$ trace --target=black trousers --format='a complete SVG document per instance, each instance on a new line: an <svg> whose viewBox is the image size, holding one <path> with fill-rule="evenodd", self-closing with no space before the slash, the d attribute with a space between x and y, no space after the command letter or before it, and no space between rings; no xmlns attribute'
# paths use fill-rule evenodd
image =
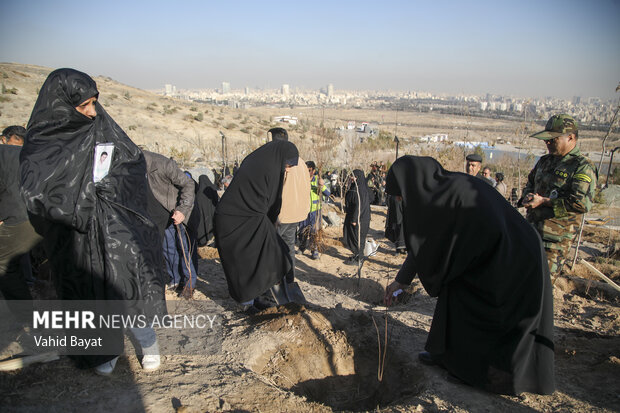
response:
<svg viewBox="0 0 620 413"><path fill-rule="evenodd" d="M285 224L279 224L277 230L278 233L284 241L288 247L289 256L291 260L292 266L291 270L287 273L285 277L287 283L292 283L295 279L295 245L296 231L298 223L289 223Z"/></svg>
<svg viewBox="0 0 620 413"><path fill-rule="evenodd" d="M37 234L28 220L24 222L16 225L8 225L4 224L0 225L0 291L6 300L30 300L32 298L23 273L21 262L24 254L26 254L42 240L41 236Z"/></svg>

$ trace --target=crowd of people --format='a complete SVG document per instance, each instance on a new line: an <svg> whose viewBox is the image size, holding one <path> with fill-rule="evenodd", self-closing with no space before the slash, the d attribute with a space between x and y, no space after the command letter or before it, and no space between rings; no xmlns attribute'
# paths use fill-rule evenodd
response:
<svg viewBox="0 0 620 413"><path fill-rule="evenodd" d="M577 149L577 122L565 113L552 117L543 131L531 136L545 141L549 154L539 159L517 204L527 210L527 220L508 202L503 174L483 167L480 154L466 156L466 173L446 171L433 157L401 156L390 167L373 161L367 176L361 169L328 172L322 176L313 160L305 161L282 127L268 130L272 140L253 151L238 165L211 178L202 174L197 181L168 157L138 148L99 104L96 84L89 75L68 68L52 72L41 88L26 129L15 125L4 130L0 147L0 290L6 300L32 300L27 283L30 279L28 252L41 242L55 274L56 295L62 300L120 300L131 302L126 311L151 316L166 314L165 288L191 299L197 284L197 246L216 245L231 297L250 316L270 306L306 301L295 279L295 254L309 250L311 259L320 259L322 205L337 195L344 201L343 244L352 252L346 263L360 263L367 255L364 249L371 219L371 204L387 206L385 237L394 243L397 252L407 257L394 281L386 288L384 302L390 306L417 275L428 294L438 299L426 346L419 356L421 363L441 366L463 383L498 393L517 394L524 392L547 394L554 392L553 319L552 280L559 274L582 214L590 210L597 177L596 168ZM151 371L160 365L156 332L149 327L129 330L139 344L143 368ZM103 356L79 356L75 362L105 376L112 373L119 354Z"/></svg>

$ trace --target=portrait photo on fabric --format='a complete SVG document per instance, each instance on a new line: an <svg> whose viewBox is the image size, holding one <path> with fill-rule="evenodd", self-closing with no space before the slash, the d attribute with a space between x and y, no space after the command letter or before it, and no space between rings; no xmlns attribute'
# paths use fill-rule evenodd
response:
<svg viewBox="0 0 620 413"><path fill-rule="evenodd" d="M114 143L100 143L95 146L94 162L93 167L93 180L95 183L100 181L107 175L111 165L112 158L114 147Z"/></svg>

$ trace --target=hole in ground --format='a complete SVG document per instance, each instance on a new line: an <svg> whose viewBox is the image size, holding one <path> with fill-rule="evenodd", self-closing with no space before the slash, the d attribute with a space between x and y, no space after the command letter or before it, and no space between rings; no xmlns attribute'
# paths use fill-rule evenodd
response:
<svg viewBox="0 0 620 413"><path fill-rule="evenodd" d="M382 382L378 378L378 360L379 356L376 331L369 313L353 313L345 320L338 320L343 329L335 329L322 311L310 310L298 305L289 305L269 309L257 316L256 322L259 329L270 332L254 343L253 359L249 361L249 367L273 385L293 392L310 400L324 404L336 410L363 411L383 407L420 393L423 389L424 374L396 353L392 353L389 342ZM381 325L381 338L382 344L384 339Z"/></svg>

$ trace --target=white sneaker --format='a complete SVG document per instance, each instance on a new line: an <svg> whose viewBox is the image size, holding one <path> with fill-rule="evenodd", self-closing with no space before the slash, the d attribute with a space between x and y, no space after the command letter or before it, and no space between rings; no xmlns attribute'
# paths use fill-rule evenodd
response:
<svg viewBox="0 0 620 413"><path fill-rule="evenodd" d="M94 368L95 373L99 375L106 376L107 376L111 375L113 371L118 360L118 356L113 359L109 361L99 365Z"/></svg>
<svg viewBox="0 0 620 413"><path fill-rule="evenodd" d="M161 359L159 354L156 354L152 355L144 355L141 363L142 365L143 370L148 371L152 371L156 370L160 367L161 363Z"/></svg>

